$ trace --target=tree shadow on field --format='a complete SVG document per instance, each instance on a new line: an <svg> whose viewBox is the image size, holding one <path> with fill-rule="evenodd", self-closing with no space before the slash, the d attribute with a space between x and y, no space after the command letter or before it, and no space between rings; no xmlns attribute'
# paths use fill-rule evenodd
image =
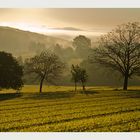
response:
<svg viewBox="0 0 140 140"><path fill-rule="evenodd" d="M133 98L140 98L140 90L129 90L127 91L122 95L126 96L125 95L128 97Z"/></svg>
<svg viewBox="0 0 140 140"><path fill-rule="evenodd" d="M22 96L22 94L20 93L2 93L4 94L0 94L0 101L9 100L14 98L18 98Z"/></svg>
<svg viewBox="0 0 140 140"><path fill-rule="evenodd" d="M87 90L83 93L88 94L96 94L100 92L98 91L93 90L95 91L91 90L93 91L90 90Z"/></svg>
<svg viewBox="0 0 140 140"><path fill-rule="evenodd" d="M76 95L75 94L75 93L68 91L70 92L66 91L68 92L61 91L58 91L54 92L46 92L40 93L32 94L26 98L37 99L37 100L40 99L53 99L66 98L70 98Z"/></svg>
<svg viewBox="0 0 140 140"><path fill-rule="evenodd" d="M96 94L100 92L96 91L93 91L87 90L83 92L83 91L80 92L81 94L90 95Z"/></svg>

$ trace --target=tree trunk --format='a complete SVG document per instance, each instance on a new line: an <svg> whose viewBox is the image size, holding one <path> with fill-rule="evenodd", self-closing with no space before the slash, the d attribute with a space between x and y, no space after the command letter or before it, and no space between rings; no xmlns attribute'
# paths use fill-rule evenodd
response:
<svg viewBox="0 0 140 140"><path fill-rule="evenodd" d="M75 93L77 90L77 85L75 81Z"/></svg>
<svg viewBox="0 0 140 140"><path fill-rule="evenodd" d="M42 89L44 78L45 77L43 77L40 82L40 87L39 92L42 93Z"/></svg>
<svg viewBox="0 0 140 140"><path fill-rule="evenodd" d="M128 84L128 75L125 75L124 80L123 90L127 90Z"/></svg>
<svg viewBox="0 0 140 140"><path fill-rule="evenodd" d="M85 91L85 87L84 83L82 83L83 91Z"/></svg>
<svg viewBox="0 0 140 140"><path fill-rule="evenodd" d="M85 91L85 85L83 85L83 91Z"/></svg>

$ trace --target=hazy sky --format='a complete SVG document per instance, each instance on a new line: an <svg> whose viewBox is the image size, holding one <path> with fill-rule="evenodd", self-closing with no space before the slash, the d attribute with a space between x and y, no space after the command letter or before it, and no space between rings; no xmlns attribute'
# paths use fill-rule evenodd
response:
<svg viewBox="0 0 140 140"><path fill-rule="evenodd" d="M86 9L56 9L48 8L46 9L0 9L0 25L14 27L35 32L38 32L50 34L58 34L62 33L67 34L74 34L72 33L80 34L99 35L108 31L109 31L117 25L131 21L140 21L140 8L138 9Z"/></svg>

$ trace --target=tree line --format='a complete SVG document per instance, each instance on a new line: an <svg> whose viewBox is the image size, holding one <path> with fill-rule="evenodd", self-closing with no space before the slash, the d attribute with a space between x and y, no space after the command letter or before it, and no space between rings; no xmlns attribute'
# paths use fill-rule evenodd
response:
<svg viewBox="0 0 140 140"><path fill-rule="evenodd" d="M113 71L117 71L121 76L124 80L123 85L123 90L127 90L128 84L129 79L136 75L140 75L140 22L128 22L130 23L120 25L110 32L100 37L98 46L94 48L86 49L84 48L91 46L91 40L83 35L80 35L73 39L73 46L80 51L82 50L79 55L85 56L90 50L91 55L89 55L87 60L93 65L96 63ZM61 60L61 58L50 50L45 50L31 58L25 59L24 66L18 63L17 59L12 56L12 54L5 52L0 52L0 88L12 88L18 90L23 86L23 82L22 78L23 74L30 74L34 73L35 79L39 79L40 83L39 92L42 92L42 87L44 82L55 84L55 80L57 79L59 80L61 76L67 67L67 64ZM77 83L80 83L84 92L85 90L86 83L88 79L88 75L85 69L81 66L72 64L70 72L72 78L70 79L74 82L75 88L75 92L77 88Z"/></svg>

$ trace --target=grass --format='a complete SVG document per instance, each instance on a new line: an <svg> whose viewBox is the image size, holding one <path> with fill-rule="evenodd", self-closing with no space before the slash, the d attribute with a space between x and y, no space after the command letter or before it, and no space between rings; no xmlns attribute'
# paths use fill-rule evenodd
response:
<svg viewBox="0 0 140 140"><path fill-rule="evenodd" d="M8 90L0 91L0 131L5 132L13 131L20 132L82 132L107 132L105 131L114 132L131 132L140 131L140 87L129 87L129 91L123 91L119 88L113 87L87 87L87 91L85 94L81 91L81 87L78 87L79 91L78 93L73 92L74 87L69 86L65 87L61 86L44 86L43 91L45 92L41 94L38 93L39 86L28 85L30 86L24 86L20 94L12 90Z"/></svg>

